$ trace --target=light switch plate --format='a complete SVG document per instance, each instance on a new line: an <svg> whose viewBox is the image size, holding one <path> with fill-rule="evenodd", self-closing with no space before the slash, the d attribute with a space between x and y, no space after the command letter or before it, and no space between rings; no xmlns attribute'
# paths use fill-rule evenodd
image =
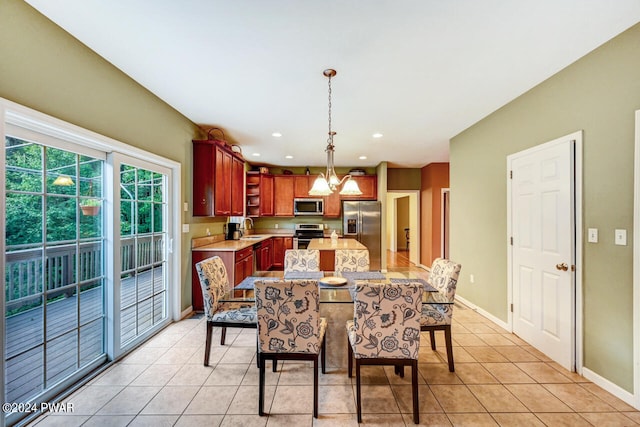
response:
<svg viewBox="0 0 640 427"><path fill-rule="evenodd" d="M591 243L597 243L598 241L598 229L596 228L589 228L588 231L588 242Z"/></svg>
<svg viewBox="0 0 640 427"><path fill-rule="evenodd" d="M627 231L624 229L616 229L615 232L615 244L618 245L627 245Z"/></svg>
<svg viewBox="0 0 640 427"><path fill-rule="evenodd" d="M188 233L190 229L189 224L183 224L182 227L182 232L184 233Z"/></svg>

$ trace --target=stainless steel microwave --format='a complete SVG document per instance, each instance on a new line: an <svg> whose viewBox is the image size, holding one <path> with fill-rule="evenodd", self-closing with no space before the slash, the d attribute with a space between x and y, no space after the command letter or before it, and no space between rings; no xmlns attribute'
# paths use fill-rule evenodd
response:
<svg viewBox="0 0 640 427"><path fill-rule="evenodd" d="M294 198L294 215L323 215L324 211L324 203L323 199L309 198Z"/></svg>

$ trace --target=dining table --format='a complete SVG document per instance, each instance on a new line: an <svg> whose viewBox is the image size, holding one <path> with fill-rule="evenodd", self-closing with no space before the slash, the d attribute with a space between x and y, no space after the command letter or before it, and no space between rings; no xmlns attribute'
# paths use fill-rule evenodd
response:
<svg viewBox="0 0 640 427"><path fill-rule="evenodd" d="M418 282L424 284L423 303L453 304L447 297L429 284L426 278L427 274L371 271L363 272L335 272L331 271L309 272L289 272L285 274L281 271L263 271L247 277L222 297L221 301L241 301L245 302L254 301L253 289L256 281L261 280L317 280L319 285L320 309L320 315L327 319L326 344L326 360L328 368L341 369L347 367L347 349L346 324L347 320L353 319L354 313L353 302L354 290L359 282L380 283L395 283Z"/></svg>

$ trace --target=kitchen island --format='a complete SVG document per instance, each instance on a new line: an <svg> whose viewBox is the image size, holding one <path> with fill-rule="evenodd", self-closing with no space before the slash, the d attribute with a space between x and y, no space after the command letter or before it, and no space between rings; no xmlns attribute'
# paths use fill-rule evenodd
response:
<svg viewBox="0 0 640 427"><path fill-rule="evenodd" d="M329 238L319 238L315 239L312 239L309 244L307 249L314 249L320 251L320 271L334 271L335 259L335 249L360 250L367 250L366 246L355 239L349 238L339 238L336 242Z"/></svg>

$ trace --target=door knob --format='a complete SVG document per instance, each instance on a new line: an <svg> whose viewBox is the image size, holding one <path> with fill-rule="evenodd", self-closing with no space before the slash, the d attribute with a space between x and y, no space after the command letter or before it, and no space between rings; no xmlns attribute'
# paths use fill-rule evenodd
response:
<svg viewBox="0 0 640 427"><path fill-rule="evenodd" d="M557 270L567 271L568 269L568 265L565 263L560 263L562 264L557 264L556 267Z"/></svg>

